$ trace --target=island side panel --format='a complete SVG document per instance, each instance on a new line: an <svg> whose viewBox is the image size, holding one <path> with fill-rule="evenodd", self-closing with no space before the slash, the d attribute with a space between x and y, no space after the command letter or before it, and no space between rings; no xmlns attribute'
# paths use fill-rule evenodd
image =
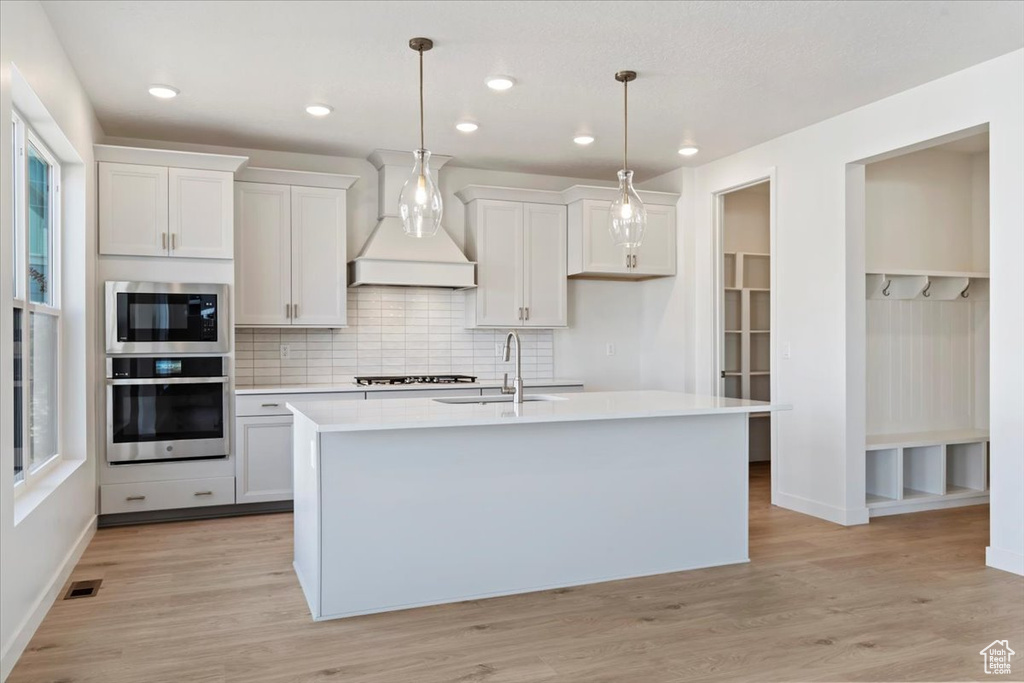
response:
<svg viewBox="0 0 1024 683"><path fill-rule="evenodd" d="M747 414L731 414L496 426L325 433L321 435L322 545L322 618L340 617L747 561Z"/></svg>
<svg viewBox="0 0 1024 683"><path fill-rule="evenodd" d="M320 503L319 450L319 435L313 422L301 414L295 414L293 430L293 453L294 511L293 517L294 533L294 558L293 565L313 617L319 619L321 612Z"/></svg>

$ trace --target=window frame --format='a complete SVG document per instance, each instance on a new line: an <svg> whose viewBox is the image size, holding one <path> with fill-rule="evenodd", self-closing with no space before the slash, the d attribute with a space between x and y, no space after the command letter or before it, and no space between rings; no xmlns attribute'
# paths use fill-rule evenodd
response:
<svg viewBox="0 0 1024 683"><path fill-rule="evenodd" d="M61 193L62 169L58 158L16 109L12 108L14 166L12 195L14 212L12 230L13 286L8 315L13 319L15 309L21 311L21 387L21 406L22 470L14 475L14 494L16 498L32 487L33 482L44 477L62 461L63 447L62 411L63 407L63 326L61 302L62 272L60 255L62 232ZM31 366L33 345L32 314L55 318L57 330L55 348L56 382L57 390L54 398L56 438L56 452L43 461L34 463L30 428L32 415L31 402L32 375ZM48 202L49 219L49 303L32 302L29 272L31 237L29 229L29 186L28 151L29 145L50 167Z"/></svg>

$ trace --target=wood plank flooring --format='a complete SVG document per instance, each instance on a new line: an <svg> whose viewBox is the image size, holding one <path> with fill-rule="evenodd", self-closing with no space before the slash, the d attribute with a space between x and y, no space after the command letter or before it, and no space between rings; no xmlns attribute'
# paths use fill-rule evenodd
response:
<svg viewBox="0 0 1024 683"><path fill-rule="evenodd" d="M770 506L767 466L753 466L751 480L751 563L320 623L312 622L291 567L291 514L100 529L73 575L73 579L103 578L98 597L56 602L9 678L9 683L283 683L287 682L426 683L797 681L933 681L985 679L979 651L995 639L1007 639L1017 652L1024 653L1024 579L983 566L989 526L987 505L874 519L868 526L845 528ZM1024 655L1019 653L1014 675L1000 680L1024 680Z"/></svg>

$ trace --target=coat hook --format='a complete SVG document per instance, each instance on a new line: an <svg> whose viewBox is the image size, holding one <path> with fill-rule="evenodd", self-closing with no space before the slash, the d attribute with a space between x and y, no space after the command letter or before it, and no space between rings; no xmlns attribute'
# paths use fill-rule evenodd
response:
<svg viewBox="0 0 1024 683"><path fill-rule="evenodd" d="M891 278L887 280L886 284L882 291L883 296L887 297L891 294L889 292L892 282Z"/></svg>
<svg viewBox="0 0 1024 683"><path fill-rule="evenodd" d="M960 297L964 298L968 298L969 296L969 290L970 284L969 281L967 285L960 293Z"/></svg>
<svg viewBox="0 0 1024 683"><path fill-rule="evenodd" d="M930 297L930 295L929 291L932 283L931 283L930 279L929 279L925 288L924 289L922 293L925 298Z"/></svg>

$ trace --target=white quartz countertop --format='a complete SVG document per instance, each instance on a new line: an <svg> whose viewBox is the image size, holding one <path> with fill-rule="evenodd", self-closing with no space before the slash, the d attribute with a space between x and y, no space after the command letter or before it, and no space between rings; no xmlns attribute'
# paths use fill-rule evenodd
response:
<svg viewBox="0 0 1024 683"><path fill-rule="evenodd" d="M589 392L555 395L561 400L543 401L529 401L517 406L511 403L486 403L447 404L429 398L304 402L297 398L286 406L294 413L312 420L318 432L360 431L517 424L710 415L718 414L759 412L790 409L786 406L746 400L660 391L622 391L618 392Z"/></svg>
<svg viewBox="0 0 1024 683"><path fill-rule="evenodd" d="M476 389L499 388L503 385L501 380L482 380L472 383L380 385L360 386L353 383L279 386L275 385L260 385L249 387L240 387L235 390L236 395L292 394L323 393L375 392L455 389ZM528 379L523 381L527 388L536 388L574 386L583 386L583 382L579 380L554 378L556 379Z"/></svg>

